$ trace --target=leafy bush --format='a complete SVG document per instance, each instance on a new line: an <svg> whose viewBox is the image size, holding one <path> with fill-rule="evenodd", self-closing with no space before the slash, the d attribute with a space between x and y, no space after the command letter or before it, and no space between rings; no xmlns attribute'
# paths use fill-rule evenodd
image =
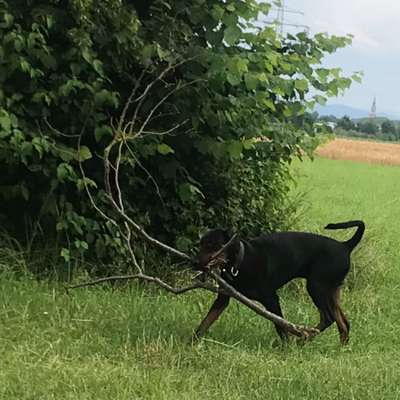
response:
<svg viewBox="0 0 400 400"><path fill-rule="evenodd" d="M107 262L125 251L119 237L93 208L85 193L85 187L92 187L96 203L107 208L107 200L103 194L103 151L115 135L121 134L117 119L124 111L131 139L145 125L145 130L122 154L121 186L128 201L128 212L154 235L183 249L189 249L203 227L222 224L235 227L249 234L282 226L284 219L282 212L287 197L288 165L293 157L311 152L314 144L312 124L304 116L307 109L351 85L351 78L343 77L339 69L321 68L321 62L324 56L349 43L351 39L320 34L310 37L305 32L280 37L272 26L258 27L255 22L260 13L267 14L271 6L267 3L215 0L135 2L140 16L131 2L82 0L66 2L59 0L35 2L27 0L1 1L0 6L0 166L2 170L0 203L3 225L18 238L28 236L30 243L54 240L65 262L87 254ZM128 100L136 85L138 97L136 102ZM82 175L80 162L87 175ZM167 134L175 126L173 135Z"/></svg>

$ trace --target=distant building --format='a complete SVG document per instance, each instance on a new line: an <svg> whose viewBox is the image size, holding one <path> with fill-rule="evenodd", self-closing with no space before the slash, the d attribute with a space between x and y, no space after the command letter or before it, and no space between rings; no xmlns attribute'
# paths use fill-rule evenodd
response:
<svg viewBox="0 0 400 400"><path fill-rule="evenodd" d="M327 123L326 121L326 126L328 126L332 131L336 128L337 124L337 123L329 121Z"/></svg>
<svg viewBox="0 0 400 400"><path fill-rule="evenodd" d="M333 132L335 129L337 125L337 123L329 121L326 121L322 122L316 122L314 125L316 128L318 130L326 128L328 128L329 133L330 132Z"/></svg>
<svg viewBox="0 0 400 400"><path fill-rule="evenodd" d="M371 108L371 109L369 113L369 118L376 118L376 97L374 96L373 102Z"/></svg>

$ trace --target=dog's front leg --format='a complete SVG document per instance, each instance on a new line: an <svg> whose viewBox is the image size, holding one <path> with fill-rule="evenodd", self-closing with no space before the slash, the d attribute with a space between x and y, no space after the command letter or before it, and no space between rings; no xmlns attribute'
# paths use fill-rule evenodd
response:
<svg viewBox="0 0 400 400"><path fill-rule="evenodd" d="M261 302L267 310L283 318L283 314L281 308L278 295L274 293L267 296ZM276 324L275 323L275 327L278 334L283 341L287 341L289 335L286 329L282 328L280 325Z"/></svg>
<svg viewBox="0 0 400 400"><path fill-rule="evenodd" d="M193 336L194 340L198 339L203 336L212 324L217 320L220 315L229 304L230 297L226 295L219 294L217 298L214 302L209 311L207 315L200 324L196 330Z"/></svg>

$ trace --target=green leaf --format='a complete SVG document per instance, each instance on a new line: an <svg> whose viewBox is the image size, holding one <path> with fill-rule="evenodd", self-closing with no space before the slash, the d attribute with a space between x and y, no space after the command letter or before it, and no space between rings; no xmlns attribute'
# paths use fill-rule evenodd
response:
<svg viewBox="0 0 400 400"><path fill-rule="evenodd" d="M227 73L227 80L232 86L236 86L240 84L241 83L241 79L239 75L237 74Z"/></svg>
<svg viewBox="0 0 400 400"><path fill-rule="evenodd" d="M214 20L218 21L221 20L224 14L225 10L219 5L214 5L212 9L211 14Z"/></svg>
<svg viewBox="0 0 400 400"><path fill-rule="evenodd" d="M104 77L103 64L100 60L94 60L92 64L92 65L94 69L100 76Z"/></svg>
<svg viewBox="0 0 400 400"><path fill-rule="evenodd" d="M203 198L205 197L204 196L202 192L195 186L190 183L186 182L187 183L180 184L178 187L178 194L183 203L191 200L195 195L199 195Z"/></svg>
<svg viewBox="0 0 400 400"><path fill-rule="evenodd" d="M4 22L1 22L0 24L0 28L4 28L7 29L11 27L14 21L14 17L10 14L8 13L4 13L2 17L2 18Z"/></svg>
<svg viewBox="0 0 400 400"><path fill-rule="evenodd" d="M300 80L295 80L295 88L300 91L303 92L307 91L308 87L308 81L306 79L302 79Z"/></svg>
<svg viewBox="0 0 400 400"><path fill-rule="evenodd" d="M15 40L14 44L15 50L19 53L23 50L24 46L24 44L23 40L22 40L18 38L19 39Z"/></svg>
<svg viewBox="0 0 400 400"><path fill-rule="evenodd" d="M267 108L273 111L276 111L276 108L272 100L268 99L265 99L263 102Z"/></svg>
<svg viewBox="0 0 400 400"><path fill-rule="evenodd" d="M313 97L313 98L317 103L321 105L325 105L327 101L326 97L320 95L316 95L314 96Z"/></svg>
<svg viewBox="0 0 400 400"><path fill-rule="evenodd" d="M75 240L74 244L77 249L81 249L88 250L88 246L87 242L80 240Z"/></svg>
<svg viewBox="0 0 400 400"><path fill-rule="evenodd" d="M94 99L97 106L102 106L106 105L113 106L116 108L118 107L118 100L117 93L104 89L100 91L95 93Z"/></svg>
<svg viewBox="0 0 400 400"><path fill-rule="evenodd" d="M69 165L65 163L61 163L57 168L57 176L58 180L62 182L73 179L75 175L75 174L72 167Z"/></svg>
<svg viewBox="0 0 400 400"><path fill-rule="evenodd" d="M157 145L157 150L160 154L164 155L172 153L174 153L174 151L171 147L164 143Z"/></svg>
<svg viewBox="0 0 400 400"><path fill-rule="evenodd" d="M0 138L4 138L10 135L11 133L11 119L8 113L4 110L0 110Z"/></svg>
<svg viewBox="0 0 400 400"><path fill-rule="evenodd" d="M145 62L150 60L154 53L154 46L151 44L147 45L145 45L142 50L141 55L143 61Z"/></svg>
<svg viewBox="0 0 400 400"><path fill-rule="evenodd" d="M232 26L229 26L225 29L224 34L224 39L227 44L232 46L233 45L238 41L242 33L240 28L236 25Z"/></svg>
<svg viewBox="0 0 400 400"><path fill-rule="evenodd" d="M239 141L234 141L230 143L229 143L227 147L227 150L230 156L235 159L239 159L242 153L243 147L242 143Z"/></svg>
<svg viewBox="0 0 400 400"><path fill-rule="evenodd" d="M247 59L241 58L237 58L236 61L236 70L240 73L244 73L248 71L248 65L249 61Z"/></svg>
<svg viewBox="0 0 400 400"><path fill-rule="evenodd" d="M73 149L62 144L58 144L57 147L58 155L62 161L67 162L77 158L75 149Z"/></svg>
<svg viewBox="0 0 400 400"><path fill-rule="evenodd" d="M86 177L82 179L78 179L78 180L76 184L79 192L81 192L85 190L85 188L90 187L97 188L97 184L92 180Z"/></svg>
<svg viewBox="0 0 400 400"><path fill-rule="evenodd" d="M329 70L324 68L319 68L315 70L315 71L319 79L324 83L326 82L329 76Z"/></svg>
<svg viewBox="0 0 400 400"><path fill-rule="evenodd" d="M56 70L57 66L57 62L55 58L50 54L43 54L40 58L41 61L44 66L49 69Z"/></svg>
<svg viewBox="0 0 400 400"><path fill-rule="evenodd" d="M360 84L362 83L362 73L358 72L355 73L351 76L354 81Z"/></svg>
<svg viewBox="0 0 400 400"><path fill-rule="evenodd" d="M255 139L253 138L249 139L247 139L242 141L243 148L246 150L249 150L254 148L255 144Z"/></svg>
<svg viewBox="0 0 400 400"><path fill-rule="evenodd" d="M90 150L87 146L81 146L77 154L77 160L81 162L83 162L87 160L92 158L92 154Z"/></svg>
<svg viewBox="0 0 400 400"><path fill-rule="evenodd" d="M98 143L103 137L112 137L113 132L112 131L111 127L106 125L102 125L95 128L95 138Z"/></svg>
<svg viewBox="0 0 400 400"><path fill-rule="evenodd" d="M254 90L257 88L258 80L256 76L252 73L246 73L244 79L245 79L245 83L248 90Z"/></svg>
<svg viewBox="0 0 400 400"><path fill-rule="evenodd" d="M60 253L61 257L67 262L71 261L70 260L70 251L68 249L64 248L63 247Z"/></svg>
<svg viewBox="0 0 400 400"><path fill-rule="evenodd" d="M89 48L84 48L81 53L83 58L86 62L91 63L92 61L92 53Z"/></svg>

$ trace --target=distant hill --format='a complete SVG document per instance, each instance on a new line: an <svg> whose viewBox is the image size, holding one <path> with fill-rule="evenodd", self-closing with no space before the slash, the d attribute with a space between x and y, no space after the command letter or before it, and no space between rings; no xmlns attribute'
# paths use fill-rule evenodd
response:
<svg viewBox="0 0 400 400"><path fill-rule="evenodd" d="M329 104L324 106L316 106L315 111L317 111L320 116L332 115L338 118L340 118L346 115L353 119L359 119L368 117L368 111L344 105L338 104ZM400 120L400 115L389 113L378 113L377 116L379 117L392 119L396 120Z"/></svg>

